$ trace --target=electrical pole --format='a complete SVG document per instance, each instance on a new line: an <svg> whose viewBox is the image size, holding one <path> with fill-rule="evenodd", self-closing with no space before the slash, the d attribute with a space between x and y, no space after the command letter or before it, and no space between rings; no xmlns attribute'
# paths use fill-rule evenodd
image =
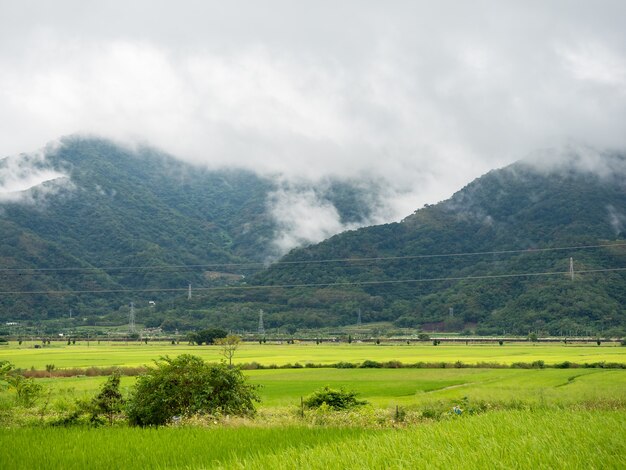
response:
<svg viewBox="0 0 626 470"><path fill-rule="evenodd" d="M264 335L265 333L264 323L263 318L263 311L261 308L259 311L259 315L258 334L260 335Z"/></svg>
<svg viewBox="0 0 626 470"><path fill-rule="evenodd" d="M192 292L191 283L189 283L188 288L188 300L191 300L192 296Z"/></svg>
<svg viewBox="0 0 626 470"><path fill-rule="evenodd" d="M135 321L135 314L134 303L132 302L130 303L129 324L129 333L132 334L136 332Z"/></svg>
<svg viewBox="0 0 626 470"><path fill-rule="evenodd" d="M574 270L573 257L570 257L569 264L569 271L570 277L573 282L574 279Z"/></svg>

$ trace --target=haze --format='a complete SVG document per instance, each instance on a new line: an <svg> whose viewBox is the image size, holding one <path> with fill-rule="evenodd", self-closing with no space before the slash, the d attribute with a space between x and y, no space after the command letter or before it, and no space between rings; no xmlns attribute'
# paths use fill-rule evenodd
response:
<svg viewBox="0 0 626 470"><path fill-rule="evenodd" d="M538 149L580 144L598 149L625 148L626 88L626 3L619 1L504 1L318 2L108 1L0 1L0 152L2 156L36 150L66 134L95 134L128 143L148 143L183 159L212 167L235 166L283 179L286 188L330 178L378 181L387 190L373 223L398 219L427 203L437 202L488 170L514 161ZM283 204L295 196L286 189L284 199L276 198L276 214L287 213L290 221L309 211L323 212L329 219L310 229L313 235L286 234L287 238L313 240L343 229L331 207L319 207L309 192L287 207Z"/></svg>

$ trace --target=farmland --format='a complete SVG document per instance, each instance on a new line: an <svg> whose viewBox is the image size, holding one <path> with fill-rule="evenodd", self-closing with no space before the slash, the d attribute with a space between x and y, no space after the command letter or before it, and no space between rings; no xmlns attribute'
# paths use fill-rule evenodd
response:
<svg viewBox="0 0 626 470"><path fill-rule="evenodd" d="M502 346L495 344L441 344L435 347L430 342L416 343L411 344L377 345L369 343L325 343L267 344L261 345L254 343L241 345L234 359L235 364L256 362L266 366L292 364L332 364L341 361L360 363L366 360L387 361L399 361L407 363L424 362L444 362L453 363L459 360L469 365L484 362L510 365L515 362L530 362L541 360L549 365L566 361L578 363L611 362L626 363L626 349L611 343L604 343L600 346L587 344L566 344L506 343ZM8 360L20 368L44 369L47 364L54 364L56 368L120 366L138 366L151 364L153 360L165 355L194 354L208 361L218 361L222 359L219 346L192 346L185 344L172 345L164 342L142 343L104 342L98 343L92 341L89 346L84 342L69 346L64 342L58 342L44 348L34 349L34 343L24 342L20 347L14 341L8 346L0 346L0 358Z"/></svg>
<svg viewBox="0 0 626 470"><path fill-rule="evenodd" d="M286 428L229 428L207 429L201 428L157 429L100 428L96 429L62 428L0 430L0 442L3 448L0 461L4 469L27 468L101 469L120 468L320 468L564 468L618 469L626 466L626 413L613 411L574 412L536 411L508 411L430 423L400 431L386 429L382 430L290 427Z"/></svg>
<svg viewBox="0 0 626 470"><path fill-rule="evenodd" d="M119 423L112 427L54 427L49 424L72 408L72 401L94 395L107 378L102 376L53 377L34 379L49 391L47 408L40 406L8 416L9 392L0 392L0 415L5 417L0 433L0 467L5 468L113 468L122 465L126 468L420 468L432 467L569 468L622 468L626 463L626 370L600 368L514 368L486 367L364 368L306 367L311 364L361 363L365 360L414 362L512 365L542 360L547 365L562 363L626 363L626 348L608 344L596 345L546 344L463 345L401 344L245 344L236 352L235 361L240 364L260 363L268 368L244 371L250 382L261 386L257 418L220 418L200 419L158 429L134 429ZM89 344L58 344L36 349L30 344L2 346L0 357L24 369L44 370L48 363L57 368L151 365L152 360L164 355L195 354L213 362L221 359L219 347L163 344L93 343ZM326 386L354 390L369 404L351 412L300 411L300 398ZM124 394L128 394L136 379L126 375L120 384ZM460 417L450 412L456 404L464 410ZM284 367L298 363L304 367Z"/></svg>

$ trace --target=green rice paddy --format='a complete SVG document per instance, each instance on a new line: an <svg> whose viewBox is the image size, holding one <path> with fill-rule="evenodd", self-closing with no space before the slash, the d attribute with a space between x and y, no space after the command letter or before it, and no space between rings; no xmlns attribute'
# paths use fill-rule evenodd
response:
<svg viewBox="0 0 626 470"><path fill-rule="evenodd" d="M614 411L575 412L567 411L509 411L455 418L400 430L391 429L379 430L292 427L282 428L172 428L150 429L110 428L52 428L0 429L0 466L4 469L82 469L86 468L99 469L121 468L130 469L212 469L216 468L283 469L303 468L318 469L498 468L505 469L620 469L626 467L626 414Z"/></svg>
<svg viewBox="0 0 626 470"><path fill-rule="evenodd" d="M235 355L234 362L239 363L256 362L266 366L292 364L332 364L340 361L360 363L366 360L386 361L397 360L405 363L426 362L451 362L461 361L467 364L475 364L483 362L506 364L543 360L547 365L567 361L580 363L607 362L626 363L626 348L617 346L613 343L604 343L600 346L575 344L511 343L500 346L496 344L442 344L438 346L427 343L396 344L392 345L363 343L325 343L267 344L247 343L242 345ZM68 346L60 342L36 350L33 343L25 342L20 346L15 341L6 346L0 346L0 359L8 360L20 368L44 369L47 364L54 364L56 368L88 367L93 366L139 366L152 363L154 359L166 355L193 354L210 361L218 361L222 359L219 346L194 346L157 342L145 344L102 341Z"/></svg>
<svg viewBox="0 0 626 470"><path fill-rule="evenodd" d="M581 368L562 369L460 368L337 369L300 367L245 370L251 382L261 385L259 413L257 420L203 421L183 426L154 429L134 429L123 425L99 428L77 427L51 427L38 415L41 405L15 424L0 429L0 469L47 468L182 468L188 469L215 468L339 468L568 468L626 468L626 369ZM601 362L626 363L626 348L609 345L520 344L490 345L475 344L429 345L319 344L245 344L234 357L240 363L256 362L264 365L358 363L363 360L468 364L489 363L507 364L538 361L553 364L568 361L579 364ZM25 369L44 369L47 363L58 368L150 365L158 356L191 353L212 361L221 360L218 347L159 344L100 343L70 345L58 344L38 350L26 343L0 347L0 360L8 360ZM318 418L312 411L304 418L298 417L300 398L326 385L354 390L369 403L360 414ZM93 395L107 377L78 377L35 379L50 391L48 413L61 413L77 398ZM399 409L422 419L395 421L394 414ZM122 390L128 393L136 378L122 377ZM6 391L0 393L0 415L10 399ZM449 411L457 403L465 412L459 417Z"/></svg>

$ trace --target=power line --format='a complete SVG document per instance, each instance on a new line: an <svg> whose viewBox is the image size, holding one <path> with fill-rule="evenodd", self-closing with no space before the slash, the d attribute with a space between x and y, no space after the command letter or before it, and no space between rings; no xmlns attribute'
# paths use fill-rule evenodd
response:
<svg viewBox="0 0 626 470"><path fill-rule="evenodd" d="M169 272L178 270L182 271L203 268L252 268L262 269L271 266L339 263L343 262L350 263L420 259L463 257L509 254L533 254L556 251L592 249L601 248L626 247L626 243L614 243L612 244L605 244L535 248L511 250L502 250L486 251L412 255L382 257L346 258L334 258L314 260L277 261L269 264L260 262L234 263L220 263L177 265L133 266L83 267L49 268L0 268L0 273L17 274L47 273L52 272L77 272L81 273L118 271L129 272L138 271Z"/></svg>
<svg viewBox="0 0 626 470"><path fill-rule="evenodd" d="M194 289L197 291L219 291L275 289L329 287L384 285L410 283L442 282L447 281L480 280L548 276L568 276L570 271L557 271L555 272L538 272L516 273L470 276L425 278L419 279L410 279L375 281L350 281L334 283L313 283L270 285L252 285L230 286L198 287ZM0 295L62 295L85 294L124 293L187 292L188 287L183 288L160 288L126 289L78 290L70 290L20 291L0 291ZM575 274L589 274L611 272L626 272L626 267L607 268L588 270L578 270Z"/></svg>

